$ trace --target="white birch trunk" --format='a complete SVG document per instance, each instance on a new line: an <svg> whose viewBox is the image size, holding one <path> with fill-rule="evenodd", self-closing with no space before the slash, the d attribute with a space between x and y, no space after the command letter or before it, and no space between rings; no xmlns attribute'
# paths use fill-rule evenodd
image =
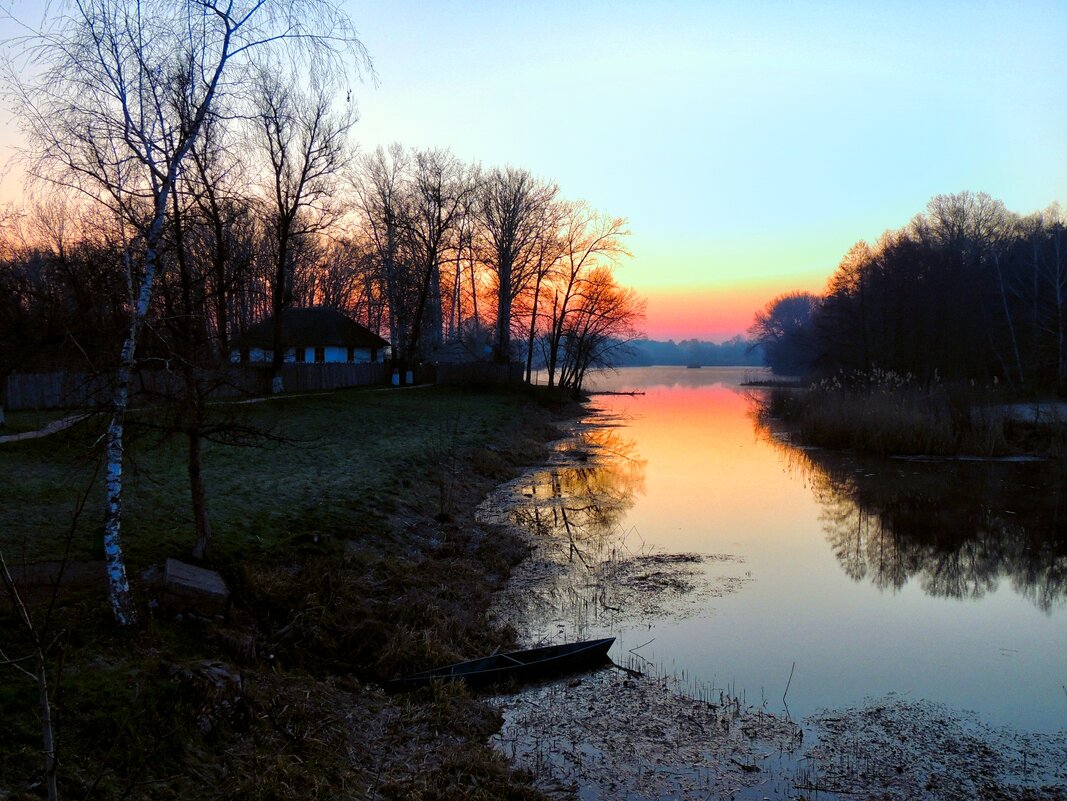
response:
<svg viewBox="0 0 1067 801"><path fill-rule="evenodd" d="M132 624L137 620L125 567L121 537L124 443L124 422L129 400L129 388L135 364L135 352L140 326L147 313L152 294L156 268L156 254L154 246L149 246L145 259L145 273L140 286L127 336L122 348L115 389L112 401L112 413L105 440L105 455L106 461L105 488L104 550L109 590L109 598L116 621L123 626ZM162 215L152 227L153 232L162 228Z"/></svg>

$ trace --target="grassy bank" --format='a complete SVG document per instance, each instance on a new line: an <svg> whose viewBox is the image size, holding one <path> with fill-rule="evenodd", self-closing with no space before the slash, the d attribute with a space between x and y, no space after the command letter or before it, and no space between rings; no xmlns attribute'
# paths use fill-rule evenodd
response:
<svg viewBox="0 0 1067 801"><path fill-rule="evenodd" d="M526 550L512 535L477 525L472 511L488 489L541 457L560 412L557 404L519 392L434 389L402 391L352 391L280 399L241 407L241 425L271 434L251 447L211 444L205 456L213 539L210 559L232 588L234 605L224 626L165 613L156 608L158 566L168 557L184 558L194 543L182 441L161 440L144 425L131 451L124 533L142 624L133 632L117 632L110 623L99 564L93 561L93 530L99 525L102 489L94 474L101 421L91 419L50 438L0 445L0 470L9 477L0 511L0 548L14 566L62 558L78 497L89 498L70 539L70 570L60 588L50 633L49 667L56 681L61 797L126 798L537 798L528 777L517 775L484 743L499 721L486 705L455 690L414 697L386 698L376 684L400 673L509 646L514 633L491 625L487 613L492 595ZM8 727L0 749L0 797L31 797L41 769L35 685L9 667L0 666L0 713ZM6 607L2 609L0 631L8 657L28 652L29 642ZM22 587L43 622L52 591L41 583Z"/></svg>
<svg viewBox="0 0 1067 801"><path fill-rule="evenodd" d="M1010 396L993 388L979 388L969 385L932 384L924 387L907 377L876 370L872 374L822 380L802 389L775 388L757 399L759 415L785 421L797 441L803 444L886 454L909 455L996 457L1023 454L1058 457L1064 453L1065 438L1062 426L1023 420L1010 413Z"/></svg>

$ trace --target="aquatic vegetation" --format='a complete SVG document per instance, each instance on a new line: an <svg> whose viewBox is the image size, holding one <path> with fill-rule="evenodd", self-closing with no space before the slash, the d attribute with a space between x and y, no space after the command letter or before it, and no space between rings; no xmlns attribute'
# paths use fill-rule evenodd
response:
<svg viewBox="0 0 1067 801"><path fill-rule="evenodd" d="M885 453L912 455L960 455L998 456L1014 452L1012 441L1018 423L1006 412L996 386L949 385L936 381L923 385L910 375L874 369L840 374L821 379L800 390L776 388L756 399L759 416L779 418L790 424L796 440L804 444Z"/></svg>

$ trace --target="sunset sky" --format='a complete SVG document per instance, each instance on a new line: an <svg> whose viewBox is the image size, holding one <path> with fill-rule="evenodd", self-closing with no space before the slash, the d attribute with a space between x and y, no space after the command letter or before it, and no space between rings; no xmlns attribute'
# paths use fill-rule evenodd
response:
<svg viewBox="0 0 1067 801"><path fill-rule="evenodd" d="M630 220L632 256L618 276L649 299L647 332L654 337L723 339L746 330L756 309L779 292L795 289L819 290L851 243L903 225L937 193L985 190L1015 211L1031 212L1067 196L1067 2L896 2L784 3L648 2L392 2L351 5L361 38L374 59L379 81L356 88L362 118L355 135L364 149L395 141L414 147L447 147L466 160L521 166L559 183L565 195ZM1 191L10 197L16 178L6 177ZM10 142L12 126L5 117L1 137ZM14 2L13 9L33 9L33 3Z"/></svg>

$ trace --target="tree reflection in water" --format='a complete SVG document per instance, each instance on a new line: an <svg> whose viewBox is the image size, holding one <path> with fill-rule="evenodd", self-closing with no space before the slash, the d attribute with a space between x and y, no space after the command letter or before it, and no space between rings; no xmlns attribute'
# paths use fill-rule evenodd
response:
<svg viewBox="0 0 1067 801"><path fill-rule="evenodd" d="M635 493L644 493L645 461L637 456L634 441L622 435L616 427L590 426L582 431L560 451L565 460L563 464L532 475L521 483L519 490L525 500L513 509L513 523L546 538L545 546L560 549L567 561L578 560L588 567L608 558L625 512L632 507Z"/></svg>
<svg viewBox="0 0 1067 801"><path fill-rule="evenodd" d="M829 543L846 574L855 581L869 580L881 590L898 590L914 579L929 596L977 600L996 589L1002 579L1008 579L1016 592L1047 613L1067 599L1067 470L1064 465L1048 462L961 461L922 461L864 457L816 449L801 449L781 439L773 424L757 423L761 433L777 449L789 469L807 481L823 510L822 518Z"/></svg>
<svg viewBox="0 0 1067 801"><path fill-rule="evenodd" d="M483 520L512 524L534 535L535 554L514 574L505 614L533 639L560 634L583 637L599 624L609 625L614 607L609 597L611 589L603 580L608 565L631 556L622 522L627 511L633 506L635 494L644 492L646 462L636 454L635 443L614 425L596 424L583 427L575 436L560 446L557 464L524 477L492 508L483 510Z"/></svg>

